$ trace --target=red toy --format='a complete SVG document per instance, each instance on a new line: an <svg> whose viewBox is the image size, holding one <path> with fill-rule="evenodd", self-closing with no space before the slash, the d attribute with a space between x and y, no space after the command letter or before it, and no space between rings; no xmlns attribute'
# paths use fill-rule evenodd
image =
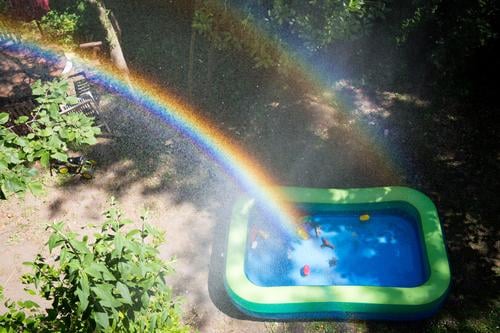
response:
<svg viewBox="0 0 500 333"><path fill-rule="evenodd" d="M325 238L321 238L322 242L321 246L320 247L322 248L327 247L332 249L333 250L335 249L334 245L329 241Z"/></svg>
<svg viewBox="0 0 500 333"><path fill-rule="evenodd" d="M310 266L306 264L306 265L303 266L301 270L301 274L302 276L306 276L310 275L311 271Z"/></svg>

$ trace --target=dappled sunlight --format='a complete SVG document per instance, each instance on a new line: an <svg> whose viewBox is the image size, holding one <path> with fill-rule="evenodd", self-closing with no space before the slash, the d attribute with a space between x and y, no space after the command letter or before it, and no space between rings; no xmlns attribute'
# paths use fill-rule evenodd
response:
<svg viewBox="0 0 500 333"><path fill-rule="evenodd" d="M350 112L354 114L358 114L366 116L369 115L375 115L383 119L388 117L392 114L384 107L379 105L370 97L366 94L363 89L356 87L351 83L345 80L341 80L335 83L334 88L341 101L342 101L347 109L351 110Z"/></svg>
<svg viewBox="0 0 500 333"><path fill-rule="evenodd" d="M385 108L389 108L393 106L397 102L401 102L411 104L418 108L426 108L430 106L430 101L422 99L413 95L409 94L400 93L384 91L380 94L382 98L382 106Z"/></svg>
<svg viewBox="0 0 500 333"><path fill-rule="evenodd" d="M457 157L455 153L449 152L444 154L440 154L435 158L439 161L445 163L449 167L458 167L462 166L465 162L464 160L457 159Z"/></svg>
<svg viewBox="0 0 500 333"><path fill-rule="evenodd" d="M343 202L341 201L349 197L349 191L345 190L341 190L335 189L337 190L329 190L329 191L331 194L331 198L336 202Z"/></svg>

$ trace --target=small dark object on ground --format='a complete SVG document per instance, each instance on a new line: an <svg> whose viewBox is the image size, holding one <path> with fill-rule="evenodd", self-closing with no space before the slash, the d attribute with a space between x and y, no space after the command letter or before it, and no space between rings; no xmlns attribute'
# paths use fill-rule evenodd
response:
<svg viewBox="0 0 500 333"><path fill-rule="evenodd" d="M94 176L95 167L96 163L94 160L90 160L83 156L76 156L74 157L69 157L67 162L56 160L52 160L50 166L50 170L51 176L53 169L56 173L63 174L71 174L75 175L80 174L81 177L85 179L92 179Z"/></svg>

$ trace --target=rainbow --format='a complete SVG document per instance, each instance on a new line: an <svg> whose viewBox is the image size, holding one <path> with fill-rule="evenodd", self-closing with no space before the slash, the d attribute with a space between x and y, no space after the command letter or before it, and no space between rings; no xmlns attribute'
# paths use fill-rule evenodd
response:
<svg viewBox="0 0 500 333"><path fill-rule="evenodd" d="M278 38L268 31L263 23L267 18L260 12L247 8L248 2L235 1L229 6L219 1L204 2L202 6L207 6L217 17L217 25L221 25L222 29L239 37L244 49L254 49L256 44L265 46L260 49L264 57L268 56L278 63L280 70L293 80L295 86L303 88L307 91L311 91L318 95L324 97L324 102L335 108L339 115L346 120L351 117L350 112L352 108L346 103L350 103L346 99L331 93L333 82L332 73L324 69L325 65L317 62L311 63L306 52L302 52L304 45L299 45L291 38L286 37ZM375 148L377 152L383 158L383 162L389 172L398 175L403 173L402 167L395 162L396 150L389 150L387 140L383 140L377 132L378 128L358 121L356 127L352 128L356 133L360 145ZM370 103L369 99L363 96L364 102Z"/></svg>
<svg viewBox="0 0 500 333"><path fill-rule="evenodd" d="M128 99L131 103L139 105L164 123L176 129L187 137L205 153L218 163L243 189L249 195L255 198L271 214L273 219L279 221L287 231L301 229L299 214L295 209L284 200L276 185L263 168L211 122L203 117L190 105L173 94L157 87L143 77L136 73L130 74L130 79L126 80L109 64L105 64L97 69L86 65L84 60L77 57L78 66L88 69L93 75L92 80L103 87ZM254 22L243 32L242 40L245 44L257 40L264 43L273 57L277 57L289 71L293 72L294 81L298 85L304 85L320 93L325 90L327 78L321 79L321 73L315 73L313 67L291 50L291 46L278 43ZM360 144L377 147L390 169L396 171L397 167L390 162L390 153L383 148L384 144L378 142L375 135L370 135L369 139L361 132L370 132L370 128L363 128L358 123L358 136L361 140ZM55 52L36 43L23 41L17 47L45 58L52 59L56 58ZM219 10L224 19L233 22L240 22L243 15L243 10L226 10L216 4L214 9ZM15 29L0 24L0 42L2 30L8 33L15 33ZM342 101L334 101L339 111L346 113L347 108L342 107Z"/></svg>
<svg viewBox="0 0 500 333"><path fill-rule="evenodd" d="M128 81L120 77L124 74L116 72L110 64L105 64L98 69L88 67L82 58L77 57L71 60L79 65L78 66L92 72L92 80L109 91L120 95L133 103L141 106L151 114L192 140L193 143L214 160L238 183L247 194L255 198L258 203L265 211L268 218L272 218L282 229L290 234L302 230L302 226L298 221L298 212L284 200L276 185L261 166L207 119L203 118L189 105L177 97L163 90L159 89L137 74L130 74ZM55 52L28 41L18 41L12 47L19 51L26 52L48 59L57 59ZM0 30L0 42L2 42L2 30Z"/></svg>

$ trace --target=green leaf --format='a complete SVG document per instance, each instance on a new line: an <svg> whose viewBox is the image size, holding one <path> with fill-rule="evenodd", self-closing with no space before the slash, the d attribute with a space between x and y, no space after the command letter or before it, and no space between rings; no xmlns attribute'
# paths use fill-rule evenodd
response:
<svg viewBox="0 0 500 333"><path fill-rule="evenodd" d="M103 275L104 280L111 281L112 281L116 280L114 276L113 275L104 264L100 263L93 262L90 266L91 269L94 270L101 272Z"/></svg>
<svg viewBox="0 0 500 333"><path fill-rule="evenodd" d="M83 272L81 272L80 275L80 286L83 292L88 294L90 292L89 281L87 275Z"/></svg>
<svg viewBox="0 0 500 333"><path fill-rule="evenodd" d="M123 299L124 303L128 304L132 304L132 301L128 287L124 284L120 282L117 282L116 287Z"/></svg>
<svg viewBox="0 0 500 333"><path fill-rule="evenodd" d="M41 196L45 194L45 190L44 192L43 185L39 182L30 182L29 184L28 182L28 187L32 194L36 196Z"/></svg>
<svg viewBox="0 0 500 333"><path fill-rule="evenodd" d="M23 308L29 309L34 308L38 308L40 307L37 303L30 300L25 300L27 301L22 301L18 302L18 305Z"/></svg>
<svg viewBox="0 0 500 333"><path fill-rule="evenodd" d="M0 125L3 124L7 123L9 119L9 114L4 112L0 113Z"/></svg>
<svg viewBox="0 0 500 333"><path fill-rule="evenodd" d="M49 238L48 243L47 243L49 247L49 252L51 253L52 251L63 239L59 234L55 233L53 233Z"/></svg>
<svg viewBox="0 0 500 333"><path fill-rule="evenodd" d="M117 253L117 255L120 255L122 251L124 243L124 239L122 235L117 233L113 241L114 243L115 249Z"/></svg>
<svg viewBox="0 0 500 333"><path fill-rule="evenodd" d="M88 266L84 268L85 273L86 273L91 276L97 279L102 279L102 275L100 271L95 267L94 267L91 265Z"/></svg>
<svg viewBox="0 0 500 333"><path fill-rule="evenodd" d="M38 132L40 136L45 137L49 137L53 135L53 132L52 128L45 128L43 129L38 131L40 132Z"/></svg>
<svg viewBox="0 0 500 333"><path fill-rule="evenodd" d="M48 168L50 163L50 158L49 153L48 151L44 151L41 153L40 160L41 165L47 168Z"/></svg>
<svg viewBox="0 0 500 333"><path fill-rule="evenodd" d="M141 297L141 301L144 307L148 307L150 299L148 293L146 292L145 291Z"/></svg>
<svg viewBox="0 0 500 333"><path fill-rule="evenodd" d="M109 321L107 313L103 312L94 312L92 315L93 318L98 326L104 329L107 329L109 326Z"/></svg>
<svg viewBox="0 0 500 333"><path fill-rule="evenodd" d="M89 299L90 293L88 289L86 290L80 289L82 288L77 288L75 292L78 297L79 302L78 307L79 312L82 313L86 310L89 304ZM88 287L88 280L87 282L87 287Z"/></svg>
<svg viewBox="0 0 500 333"><path fill-rule="evenodd" d="M93 137L88 137L82 140L83 142L84 143L88 145L93 145L97 143L97 142L96 138L92 136Z"/></svg>
<svg viewBox="0 0 500 333"><path fill-rule="evenodd" d="M67 260L71 257L68 254L68 252L63 246L60 251L59 258L60 263L63 268L67 263Z"/></svg>
<svg viewBox="0 0 500 333"><path fill-rule="evenodd" d="M7 161L6 161L2 159L0 159L0 170L4 170L8 169L8 165Z"/></svg>
<svg viewBox="0 0 500 333"><path fill-rule="evenodd" d="M26 292L30 295L35 296L37 294L35 290L31 289L25 289Z"/></svg>
<svg viewBox="0 0 500 333"><path fill-rule="evenodd" d="M19 178L4 178L2 187L2 191L6 194L11 193L16 193L24 191L26 187L22 180Z"/></svg>
<svg viewBox="0 0 500 333"><path fill-rule="evenodd" d="M103 306L111 308L116 308L122 305L122 302L121 302L114 297L108 289L107 291L106 285L101 284L96 287L91 287L91 289L98 298L99 299L99 303Z"/></svg>
<svg viewBox="0 0 500 333"><path fill-rule="evenodd" d="M77 97L73 96L68 96L66 99L66 103L70 105L73 105L78 103L79 102Z"/></svg>
<svg viewBox="0 0 500 333"><path fill-rule="evenodd" d="M56 148L60 148L64 146L63 142L60 139L57 135L54 135L50 137L47 143L50 147Z"/></svg>
<svg viewBox="0 0 500 333"><path fill-rule="evenodd" d="M55 103L50 103L48 107L48 111L51 117L54 118L58 118L58 117L60 114L58 105Z"/></svg>
<svg viewBox="0 0 500 333"><path fill-rule="evenodd" d="M40 87L35 87L37 88L32 89L32 95L39 96L41 96L45 94L45 90Z"/></svg>
<svg viewBox="0 0 500 333"><path fill-rule="evenodd" d="M67 154L60 152L56 152L52 154L51 153L51 157L60 161L66 162L68 157Z"/></svg>
<svg viewBox="0 0 500 333"><path fill-rule="evenodd" d="M141 232L142 231L138 229L135 229L131 230L131 231L127 233L126 237L129 238L131 238L137 234L140 234Z"/></svg>
<svg viewBox="0 0 500 333"><path fill-rule="evenodd" d="M69 239L69 241L72 247L76 249L79 253L84 254L90 253L86 243L75 239Z"/></svg>
<svg viewBox="0 0 500 333"><path fill-rule="evenodd" d="M60 128L59 130L59 134L61 138L66 139L68 138L68 130L64 128Z"/></svg>
<svg viewBox="0 0 500 333"><path fill-rule="evenodd" d="M27 116L21 116L15 120L15 124L22 124L26 123L29 119L29 117Z"/></svg>
<svg viewBox="0 0 500 333"><path fill-rule="evenodd" d="M150 323L149 332L154 333L156 330L157 320L158 316L156 315L152 315L152 317L150 321Z"/></svg>
<svg viewBox="0 0 500 333"><path fill-rule="evenodd" d="M29 144L29 140L26 139L22 137L18 137L16 141L17 145L21 147L27 147Z"/></svg>

